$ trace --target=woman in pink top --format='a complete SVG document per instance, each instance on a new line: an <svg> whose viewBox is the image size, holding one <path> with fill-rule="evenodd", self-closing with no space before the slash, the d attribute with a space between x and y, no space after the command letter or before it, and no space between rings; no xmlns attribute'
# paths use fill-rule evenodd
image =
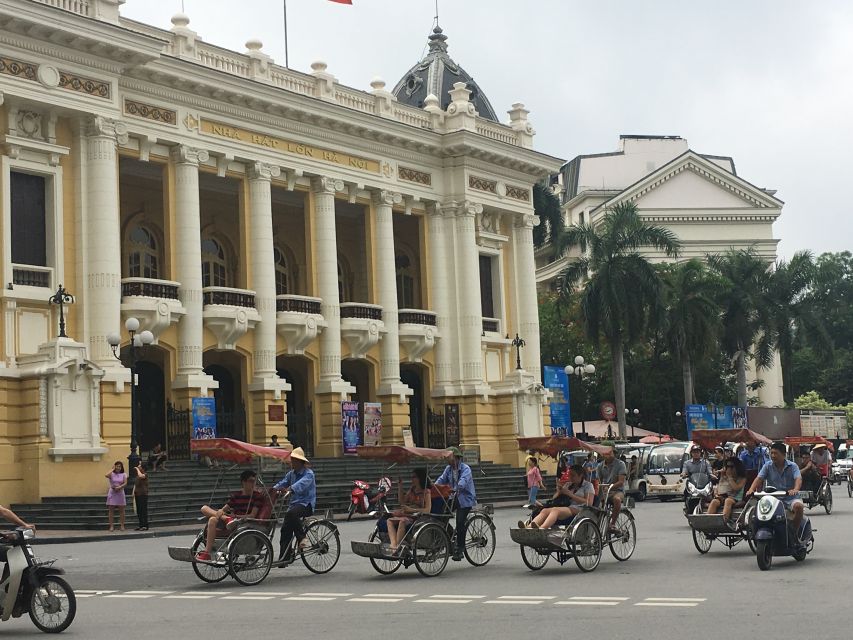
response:
<svg viewBox="0 0 853 640"><path fill-rule="evenodd" d="M108 508L109 522L109 531L114 531L114 510L117 509L119 513L121 531L125 531L125 509L126 503L125 488L127 484L128 477L125 472L123 463L120 461L116 461L112 470L104 476L109 480L109 489L106 502Z"/></svg>
<svg viewBox="0 0 853 640"><path fill-rule="evenodd" d="M527 506L532 506L536 504L536 500L539 489L545 489L540 470L538 466L538 461L535 457L531 456L527 460L527 470L526 474L527 478L527 484L529 493Z"/></svg>

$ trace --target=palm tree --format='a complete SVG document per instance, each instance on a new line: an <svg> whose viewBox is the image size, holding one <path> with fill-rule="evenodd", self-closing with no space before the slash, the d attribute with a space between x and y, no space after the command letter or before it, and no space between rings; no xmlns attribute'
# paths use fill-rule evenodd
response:
<svg viewBox="0 0 853 640"><path fill-rule="evenodd" d="M773 303L771 315L774 337L774 345L780 356L783 380L783 394L786 405L792 405L794 400L792 387L793 353L797 339L811 347L819 356L832 359L832 343L823 321L815 311L815 306L811 294L811 289L815 279L816 269L812 254L807 251L801 251L794 254L790 261L779 261L770 279L769 294Z"/></svg>
<svg viewBox="0 0 853 640"><path fill-rule="evenodd" d="M770 319L772 304L769 295L770 263L758 255L752 247L748 249L731 249L722 255L708 255L708 263L723 279L719 302L722 312L722 344L724 351L736 362L738 406L747 407L746 361L749 356L754 358L757 370L771 366L773 354L774 330Z"/></svg>
<svg viewBox="0 0 853 640"><path fill-rule="evenodd" d="M720 328L720 308L717 303L720 287L720 280L698 259L691 260L664 268L662 273L665 284L666 299L663 322L663 331L673 357L681 363L684 398L684 405L696 403L694 384L696 363L712 354L717 346Z"/></svg>
<svg viewBox="0 0 853 640"><path fill-rule="evenodd" d="M558 237L556 245L558 257L562 257L571 247L578 246L581 251L581 257L567 266L559 277L562 295L570 295L571 288L582 285L580 303L586 335L596 343L602 335L610 347L612 356L613 383L620 437L626 434L624 354L625 348L639 339L647 328L652 311L662 305L662 282L656 269L640 251L645 248L661 251L668 257L676 256L680 246L678 239L670 230L648 224L641 219L635 203L625 202L606 210L602 219L594 224L583 224L570 227Z"/></svg>
<svg viewBox="0 0 853 640"><path fill-rule="evenodd" d="M533 202L535 214L539 217L540 223L533 229L534 247L539 248L550 242L554 243L563 229L563 215L559 200L549 187L541 183L535 183L533 187Z"/></svg>

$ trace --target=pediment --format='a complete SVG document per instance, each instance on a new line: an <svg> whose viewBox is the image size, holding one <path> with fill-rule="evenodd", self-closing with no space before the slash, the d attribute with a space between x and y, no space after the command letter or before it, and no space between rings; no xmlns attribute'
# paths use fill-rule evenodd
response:
<svg viewBox="0 0 853 640"><path fill-rule="evenodd" d="M691 150L638 181L601 206L608 207L623 201L634 201L640 209L769 209L781 209L783 202L739 177L729 172L692 151Z"/></svg>

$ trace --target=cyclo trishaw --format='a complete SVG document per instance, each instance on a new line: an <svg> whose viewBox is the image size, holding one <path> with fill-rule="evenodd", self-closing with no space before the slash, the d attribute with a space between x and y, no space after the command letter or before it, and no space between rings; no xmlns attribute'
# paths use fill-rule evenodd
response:
<svg viewBox="0 0 853 640"><path fill-rule="evenodd" d="M225 473L239 465L259 464L256 488L264 499L256 518L240 517L228 526L222 538L217 537L210 561L198 560L197 553L205 548L207 519L190 547L169 547L169 555L174 560L191 563L195 573L203 582L216 583L231 575L238 583L248 586L259 584L266 578L273 566L282 567L289 565L292 561L278 562L274 559L273 542L278 522L284 515L286 501L279 492L265 485L261 477L261 462L266 461L286 462L290 456L289 450L260 446L225 438L191 440L191 451L212 460L233 463L222 469L211 496L213 502ZM328 510L324 515L313 515L304 519L308 547L299 550L295 538L291 543L293 552L298 554L309 571L319 574L328 573L336 564L340 554L340 541L337 527L331 521L331 514Z"/></svg>
<svg viewBox="0 0 853 640"><path fill-rule="evenodd" d="M730 550L745 539L753 552L755 551L751 523L756 500L737 502L732 511L732 524L724 522L721 504L719 513L711 514L701 512L704 505L700 502L695 511L686 515L696 549L702 554L707 553L716 539ZM693 441L707 451L713 451L717 445L724 445L728 442L743 443L753 442L759 445L769 445L772 441L767 437L745 428L738 429L693 429L692 434ZM747 471L744 491L748 490L757 475L757 471Z"/></svg>
<svg viewBox="0 0 853 640"><path fill-rule="evenodd" d="M583 507L574 518L558 523L556 527L549 529L514 528L510 530L511 539L520 545L522 560L528 568L534 571L542 569L551 557L562 565L573 559L580 570L586 572L594 571L600 563L604 546L608 545L613 556L620 561L628 560L636 548L636 525L627 500L623 504L612 532L609 525L612 513L612 506L609 499L611 485L601 485L595 503L590 507ZM591 444L573 437L554 436L521 438L517 441L521 450L558 459L562 453L581 449L602 454L612 450L609 446Z"/></svg>
<svg viewBox="0 0 853 640"><path fill-rule="evenodd" d="M423 576L432 577L441 574L447 565L457 534L453 527L454 515L451 508L453 502L452 495L446 494L433 485L431 490L432 500L432 511L428 514L417 514L400 544L398 554L393 554L388 547L387 519L394 514L387 512L379 513L377 524L367 541L351 541L352 552L362 557L367 557L375 570L384 575L394 574L402 565L407 568L413 564ZM492 518L493 506L477 504L471 511L466 521L464 556L472 566L482 566L488 563L493 556L496 544L495 529ZM417 462L423 462L432 468L451 463L452 453L448 450L390 445L386 446L358 446L356 455L365 459L383 460L390 463L390 467Z"/></svg>
<svg viewBox="0 0 853 640"><path fill-rule="evenodd" d="M833 500L831 485L828 475L821 474L821 480L817 490L802 490L798 496L809 510L817 506L823 506L827 515L832 514ZM826 446L830 452L835 452L832 442L821 436L801 436L799 437L786 437L783 442L791 448L793 454L796 459L803 446L813 449L815 445L822 444ZM831 469L831 460L829 466ZM799 461L795 459L795 463Z"/></svg>

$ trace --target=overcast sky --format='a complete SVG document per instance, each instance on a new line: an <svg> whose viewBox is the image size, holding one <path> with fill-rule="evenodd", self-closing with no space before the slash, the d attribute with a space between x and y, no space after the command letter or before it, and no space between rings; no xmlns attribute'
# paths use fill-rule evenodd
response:
<svg viewBox="0 0 853 640"><path fill-rule="evenodd" d="M715 0L711 2L662 0L439 0L440 24L449 37L450 55L475 78L502 119L513 102L524 102L531 111L536 149L568 160L580 154L614 151L622 133L681 135L696 152L734 156L738 174L758 186L773 188L786 204L774 230L784 257L802 248L815 252L847 250L853 233L853 209L843 189L853 182L853 4L847 0ZM309 72L311 61L324 60L340 82L365 90L377 74L391 87L423 54L435 11L434 0L353 0L353 7L325 0L288 0L290 67ZM242 52L249 37L262 39L265 52L284 64L282 0L183 0L192 27L205 41ZM164 28L171 28L170 17L181 9L182 0L127 0L122 15Z"/></svg>

